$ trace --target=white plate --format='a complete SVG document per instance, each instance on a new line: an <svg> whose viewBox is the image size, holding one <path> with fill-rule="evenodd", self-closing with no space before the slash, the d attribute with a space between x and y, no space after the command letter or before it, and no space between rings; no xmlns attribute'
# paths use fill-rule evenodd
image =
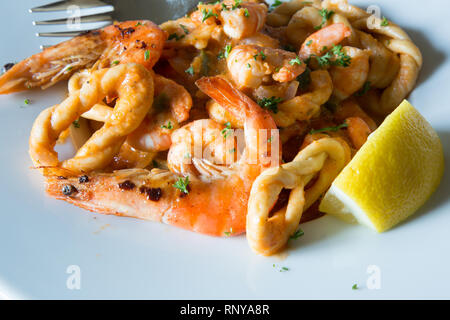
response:
<svg viewBox="0 0 450 320"><path fill-rule="evenodd" d="M6 298L58 298L69 299L86 298L229 299L376 298L450 298L449 289L450 209L449 196L450 182L448 170L439 189L428 203L411 220L380 236L363 227L348 225L331 217L326 217L302 226L306 234L283 256L267 258L257 256L251 252L244 237L221 239L204 236L156 223L89 213L62 201L57 201L45 195L40 174L30 169L31 163L27 152L29 132L34 119L42 109L61 101L65 92L65 83L44 92L38 90L0 97L0 182L0 291ZM447 17L450 7L448 1L377 0L383 14L405 28L423 51L425 63L418 85L409 99L438 131L445 149L447 169L450 168L450 94L449 85L450 21ZM36 29L30 24L34 16L27 12L28 8L47 1L28 1L0 2L0 64L19 60L37 52L40 42L34 35ZM80 266L81 274L81 290L67 289L67 268L72 265ZM381 273L381 289L371 290L366 284L369 277L368 267L375 265ZM152 0L145 14L141 6L140 17L159 19L173 11L160 13L155 7L168 9ZM353 1L366 7L374 1ZM279 267L289 267L289 272L279 272ZM23 100L31 99L32 104L25 106ZM352 291L355 282L361 289Z"/></svg>

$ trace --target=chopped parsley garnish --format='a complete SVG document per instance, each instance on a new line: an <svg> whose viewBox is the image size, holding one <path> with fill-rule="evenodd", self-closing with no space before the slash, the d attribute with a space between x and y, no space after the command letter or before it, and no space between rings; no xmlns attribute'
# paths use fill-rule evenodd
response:
<svg viewBox="0 0 450 320"><path fill-rule="evenodd" d="M183 179L181 176L172 186L178 189L182 192L186 194L190 193L189 192L188 188L189 182L189 176L187 176Z"/></svg>
<svg viewBox="0 0 450 320"><path fill-rule="evenodd" d="M301 65L303 63L301 59L297 56L296 57L296 58L289 61L289 64L292 65Z"/></svg>
<svg viewBox="0 0 450 320"><path fill-rule="evenodd" d="M189 30L188 29L185 25L181 24L180 25L180 26L183 30L186 35L189 34Z"/></svg>
<svg viewBox="0 0 450 320"><path fill-rule="evenodd" d="M234 4L231 9L232 10L234 10L241 7L242 1L243 0L235 0L234 3Z"/></svg>
<svg viewBox="0 0 450 320"><path fill-rule="evenodd" d="M260 52L253 56L256 61L258 57L259 55L263 61L267 58L263 51L261 50Z"/></svg>
<svg viewBox="0 0 450 320"><path fill-rule="evenodd" d="M225 124L225 128L221 131L222 136L226 139L231 133L232 132L231 129L231 124L230 122L226 122Z"/></svg>
<svg viewBox="0 0 450 320"><path fill-rule="evenodd" d="M383 19L380 25L384 27L389 25L389 22L387 18L385 17L383 17Z"/></svg>
<svg viewBox="0 0 450 320"><path fill-rule="evenodd" d="M29 99L25 99L24 102L26 105L30 104L30 100Z"/></svg>
<svg viewBox="0 0 450 320"><path fill-rule="evenodd" d="M359 289L357 284L355 284L352 286L352 290L355 290Z"/></svg>
<svg viewBox="0 0 450 320"><path fill-rule="evenodd" d="M140 26L143 24L141 22L137 22L135 26L136 27Z"/></svg>
<svg viewBox="0 0 450 320"><path fill-rule="evenodd" d="M176 39L174 40L178 41L184 38L186 36L184 35L179 36L177 33L173 33L169 35L168 40Z"/></svg>
<svg viewBox="0 0 450 320"><path fill-rule="evenodd" d="M371 83L372 82L368 81L366 82L365 82L363 86L359 91L355 93L355 96L358 97L364 96L371 88Z"/></svg>
<svg viewBox="0 0 450 320"><path fill-rule="evenodd" d="M232 47L231 45L226 45L223 51L219 53L218 58L219 59L228 58L230 51L231 53Z"/></svg>
<svg viewBox="0 0 450 320"><path fill-rule="evenodd" d="M230 236L233 234L233 230L231 227L229 231L226 231L224 232L225 236L229 237Z"/></svg>
<svg viewBox="0 0 450 320"><path fill-rule="evenodd" d="M331 17L334 13L334 11L329 11L325 8L319 11L319 13L322 17L322 21L320 25L315 27L316 30L320 30L326 23Z"/></svg>
<svg viewBox="0 0 450 320"><path fill-rule="evenodd" d="M261 107L270 111L276 114L278 111L278 105L282 100L282 98L273 96L274 97L268 98L264 98L258 101L258 103Z"/></svg>
<svg viewBox="0 0 450 320"><path fill-rule="evenodd" d="M145 61L149 60L150 56L150 54L149 50L146 50L144 54Z"/></svg>
<svg viewBox="0 0 450 320"><path fill-rule="evenodd" d="M309 40L306 44L306 46L310 46L312 44L313 40Z"/></svg>
<svg viewBox="0 0 450 320"><path fill-rule="evenodd" d="M75 128L80 128L79 120L74 120L76 121L72 121L74 122L72 123Z"/></svg>
<svg viewBox="0 0 450 320"><path fill-rule="evenodd" d="M245 8L244 11L244 15L246 18L250 17L250 14L247 8Z"/></svg>
<svg viewBox="0 0 450 320"><path fill-rule="evenodd" d="M304 90L310 85L311 81L311 69L310 69L307 67L304 72L297 77L297 81L299 82L299 88L302 90Z"/></svg>
<svg viewBox="0 0 450 320"><path fill-rule="evenodd" d="M251 64L249 63L248 62L247 66L250 70L251 67Z"/></svg>
<svg viewBox="0 0 450 320"><path fill-rule="evenodd" d="M296 240L302 236L304 235L304 234L303 230L299 229L292 235L291 235L289 239L292 240Z"/></svg>
<svg viewBox="0 0 450 320"><path fill-rule="evenodd" d="M115 60L111 62L112 67L114 65L120 64L119 63L119 61L117 60Z"/></svg>
<svg viewBox="0 0 450 320"><path fill-rule="evenodd" d="M331 50L322 56L316 56L316 58L318 62L320 67L335 66L348 67L351 63L351 57L346 54L343 50L343 49L342 45L335 45Z"/></svg>
<svg viewBox="0 0 450 320"><path fill-rule="evenodd" d="M234 4L231 5L231 7L227 7L227 5L223 3L222 3L221 7L222 5L222 10L225 11L234 10L240 8L241 8L242 0L234 0Z"/></svg>
<svg viewBox="0 0 450 320"><path fill-rule="evenodd" d="M214 17L218 18L218 14L214 13L211 8L210 10L209 8L208 12L204 7L201 12L202 12L203 16L202 19L202 23L204 22L208 19L212 17Z"/></svg>
<svg viewBox="0 0 450 320"><path fill-rule="evenodd" d="M185 74L186 73L192 76L194 75L194 70L192 66L189 67L189 68L185 70Z"/></svg>
<svg viewBox="0 0 450 320"><path fill-rule="evenodd" d="M279 267L279 272L284 272L289 271L289 268L285 267L281 267L280 269ZM277 268L277 265L273 264L273 268Z"/></svg>
<svg viewBox="0 0 450 320"><path fill-rule="evenodd" d="M209 55L205 52L207 51L202 50L200 54L201 58L201 75L204 76L208 76L209 74L209 64L210 60Z"/></svg>
<svg viewBox="0 0 450 320"><path fill-rule="evenodd" d="M275 8L282 4L283 2L279 0L275 0L275 2L273 3L271 7L274 8Z"/></svg>
<svg viewBox="0 0 450 320"><path fill-rule="evenodd" d="M347 123L343 123L343 124L333 127L328 127L316 130L314 130L310 131L310 134L313 134L327 132L336 132L340 130L341 129L349 127Z"/></svg>
<svg viewBox="0 0 450 320"><path fill-rule="evenodd" d="M172 125L171 121L168 121L167 125L161 125L161 128L171 130L173 129L173 125Z"/></svg>

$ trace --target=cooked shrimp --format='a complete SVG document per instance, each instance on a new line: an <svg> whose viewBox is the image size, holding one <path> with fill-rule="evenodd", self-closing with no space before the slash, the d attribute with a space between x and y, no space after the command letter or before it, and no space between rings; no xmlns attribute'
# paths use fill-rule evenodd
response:
<svg viewBox="0 0 450 320"><path fill-rule="evenodd" d="M299 85L299 81L293 81L289 82L272 84L274 85L261 86L253 91L253 98L258 101L267 98L277 97L284 101L288 101L292 99L296 96L298 89ZM219 104L213 100L211 100L206 104L206 108L208 112L210 118L219 123L223 124L230 123L231 127L236 128L243 128L244 124L244 119L235 117L231 114L223 107ZM331 78L330 80L330 86L331 84Z"/></svg>
<svg viewBox="0 0 450 320"><path fill-rule="evenodd" d="M262 47L267 47L275 49L279 48L279 40L276 39L270 36L260 32L258 32L251 36L243 38L244 39L239 40L238 45L256 45Z"/></svg>
<svg viewBox="0 0 450 320"><path fill-rule="evenodd" d="M260 153L262 144L255 143L255 130L267 130L276 129L276 125L268 113L222 78L202 78L197 82L200 89L224 106L233 114L241 113L245 118L245 150L240 160L229 167L225 177L219 175L212 179L197 178L194 174L183 180L186 193L173 187L179 176L171 172L155 169L151 171L137 169L120 171L110 174L91 174L88 183L81 183L75 177L64 180L49 176L46 189L51 196L67 201L84 208L101 213L121 215L162 222L190 230L214 236L236 235L245 232L247 205L252 184L258 175L270 165L267 161L269 156L278 155L278 149L268 149L268 153ZM251 161L251 154L258 154L257 161ZM267 146L267 141L263 143Z"/></svg>
<svg viewBox="0 0 450 320"><path fill-rule="evenodd" d="M314 55L319 56L327 52L326 48L327 49L331 49L333 46L337 45L352 34L351 29L346 26L342 23L337 23L326 27L314 33L307 38L302 45L299 54L300 58L306 59Z"/></svg>
<svg viewBox="0 0 450 320"><path fill-rule="evenodd" d="M363 119L372 131L376 130L377 126L375 122L358 104L353 98L351 98L341 102L334 113L334 117L338 123L342 123L348 118L353 117L357 117Z"/></svg>
<svg viewBox="0 0 450 320"><path fill-rule="evenodd" d="M225 34L231 38L240 39L251 36L262 29L266 20L268 9L266 5L261 3L244 2L236 5L236 1L232 0L228 0L223 2L223 3L227 9L223 9L220 14L220 19L222 23ZM234 10L233 7L237 7Z"/></svg>
<svg viewBox="0 0 450 320"><path fill-rule="evenodd" d="M333 95L339 100L344 100L358 91L363 87L367 80L370 68L369 61L370 54L369 51L351 47L344 47L343 52L352 59L347 67L335 66L330 69L330 73L333 81L334 88Z"/></svg>
<svg viewBox="0 0 450 320"><path fill-rule="evenodd" d="M213 23L204 23L200 20L194 19L195 15L188 17L184 17L177 20L167 21L160 26L169 36L170 40L166 42L166 48L175 48L179 47L192 46L199 50L206 48L212 36L214 31L217 27L217 24Z"/></svg>
<svg viewBox="0 0 450 320"><path fill-rule="evenodd" d="M207 175L204 169L204 163L197 160L206 160L211 165L230 165L235 162L237 151L233 135L228 135L228 129L223 125L209 119L205 119L192 122L173 132L172 139L173 144L170 149L167 160L169 169L173 172L184 175Z"/></svg>
<svg viewBox="0 0 450 320"><path fill-rule="evenodd" d="M189 112L192 106L192 100L191 96L186 89L172 80L166 78L159 75L155 74L155 101L150 113L138 129L129 135L127 140L129 144L140 150L149 152L160 151L164 151L169 149L171 144L171 137L173 130L179 128L179 124L189 119Z"/></svg>
<svg viewBox="0 0 450 320"><path fill-rule="evenodd" d="M51 47L20 62L0 77L0 94L5 94L37 87L46 88L62 80L67 79L78 70L91 67L98 61L99 68L116 64L133 62L142 64L150 70L158 60L161 54L166 38L165 33L151 21L140 20L138 21L129 21L116 24L85 34Z"/></svg>
<svg viewBox="0 0 450 320"><path fill-rule="evenodd" d="M366 122L362 119L358 117L351 117L346 119L346 122L348 126L347 129L350 138L354 147L358 150L364 145L372 131L371 130Z"/></svg>
<svg viewBox="0 0 450 320"><path fill-rule="evenodd" d="M264 81L266 77L271 75L273 79L278 82L288 82L293 80L305 70L305 66L294 53L279 49L265 48L253 45L241 45L234 48L230 53L227 59L228 68L231 76L237 85L241 88L258 88Z"/></svg>
<svg viewBox="0 0 450 320"><path fill-rule="evenodd" d="M211 100L207 102L206 107L207 110L210 118L212 119L216 122L222 124L230 123L231 128L243 128L244 124L244 119L241 118L243 117L235 117L217 102L213 100Z"/></svg>

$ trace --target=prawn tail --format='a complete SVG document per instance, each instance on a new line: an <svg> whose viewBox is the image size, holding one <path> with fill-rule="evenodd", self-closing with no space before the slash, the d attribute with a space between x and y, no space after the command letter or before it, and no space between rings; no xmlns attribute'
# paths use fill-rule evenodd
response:
<svg viewBox="0 0 450 320"><path fill-rule="evenodd" d="M252 108L255 102L233 86L230 82L223 78L219 77L204 77L196 81L196 85L200 88L199 89L225 108L234 116L239 119L244 120L247 114Z"/></svg>

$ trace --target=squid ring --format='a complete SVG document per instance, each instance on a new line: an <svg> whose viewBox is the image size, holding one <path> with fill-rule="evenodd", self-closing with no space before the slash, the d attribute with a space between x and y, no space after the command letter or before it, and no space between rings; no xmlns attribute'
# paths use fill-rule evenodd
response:
<svg viewBox="0 0 450 320"><path fill-rule="evenodd" d="M69 84L70 91L68 96L62 103L44 110L37 118L32 129L29 144L31 157L35 166L40 167L62 168L75 173L89 172L94 170L103 168L110 163L113 158L119 151L127 135L138 127L151 107L153 101L154 87L152 75L146 68L139 64L130 63L121 65L111 68L94 71L90 74L80 77L87 80L79 86L71 80ZM60 162L54 148L56 141L61 133L83 114L102 101L107 96L114 96L118 97L113 113L99 130L95 132L92 136L77 152L73 158Z"/></svg>
<svg viewBox="0 0 450 320"><path fill-rule="evenodd" d="M249 200L246 227L249 245L255 252L264 255L274 254L285 246L290 236L297 230L303 211L313 204L329 187L334 179L350 160L350 150L347 144L342 140L333 138L324 138L314 142L301 151L292 162L265 171L257 178L253 184ZM280 192L284 189L292 189L287 206L269 217L270 212L277 200ZM318 173L318 177L312 187L305 191L306 186Z"/></svg>

